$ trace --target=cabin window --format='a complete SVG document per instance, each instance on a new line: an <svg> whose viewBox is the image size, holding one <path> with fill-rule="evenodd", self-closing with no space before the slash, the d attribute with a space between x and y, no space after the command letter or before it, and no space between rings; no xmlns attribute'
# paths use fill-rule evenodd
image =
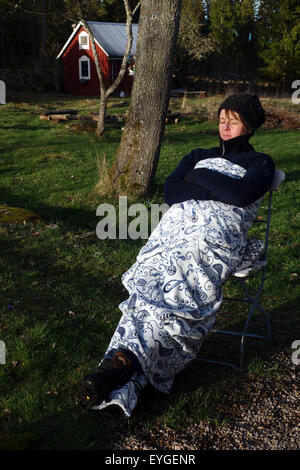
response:
<svg viewBox="0 0 300 470"><path fill-rule="evenodd" d="M82 56L79 60L79 76L80 80L86 80L90 79L90 59L86 56Z"/></svg>
<svg viewBox="0 0 300 470"><path fill-rule="evenodd" d="M88 34L84 31L82 31L79 35L79 49L89 49L89 38Z"/></svg>

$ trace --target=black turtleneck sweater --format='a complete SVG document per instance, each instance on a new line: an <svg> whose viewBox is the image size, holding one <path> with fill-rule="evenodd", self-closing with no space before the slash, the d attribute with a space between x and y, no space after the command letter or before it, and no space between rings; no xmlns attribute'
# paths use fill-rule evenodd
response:
<svg viewBox="0 0 300 470"><path fill-rule="evenodd" d="M243 207L257 200L267 192L271 185L275 168L274 163L271 157L265 154L256 152L249 142L250 134L237 137L226 141L220 140L220 147L216 147L209 149L196 149L184 157L176 168L166 180L165 185L165 200L169 205L191 199L200 200L216 200L240 207ZM204 168L193 169L197 162L209 158L220 158L224 158L242 167L246 170L245 175L241 178L236 178L222 174L216 171Z"/></svg>

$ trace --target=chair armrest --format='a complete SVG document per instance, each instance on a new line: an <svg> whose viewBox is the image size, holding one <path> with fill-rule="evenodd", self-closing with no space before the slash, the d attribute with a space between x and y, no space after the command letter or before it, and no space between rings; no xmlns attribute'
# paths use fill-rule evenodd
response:
<svg viewBox="0 0 300 470"><path fill-rule="evenodd" d="M275 170L272 183L270 189L272 191L276 191L278 190L281 183L285 180L285 176L286 176L284 171L277 169L275 169Z"/></svg>

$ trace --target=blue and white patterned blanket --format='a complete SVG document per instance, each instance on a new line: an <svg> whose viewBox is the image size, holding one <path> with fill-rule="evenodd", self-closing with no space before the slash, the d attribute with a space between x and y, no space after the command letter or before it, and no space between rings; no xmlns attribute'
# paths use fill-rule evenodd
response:
<svg viewBox="0 0 300 470"><path fill-rule="evenodd" d="M214 325L217 313L221 305L223 296L221 286L234 270L242 263L247 241L247 233L256 215L261 200L242 208L215 201L188 200L174 205L163 215L161 220L138 255L135 264L121 277L130 297L119 306L123 314L104 356L110 356L116 348L130 349L137 356L142 369L142 373L135 373L132 380L119 389L112 392L105 402L94 408L101 409L109 405L116 404L122 408L126 416L130 416L137 402L140 390L149 382L160 391L168 393L171 388L176 374L187 366L197 355L204 339ZM223 158L209 158L198 162L195 168L208 168L236 178L242 177L246 170Z"/></svg>

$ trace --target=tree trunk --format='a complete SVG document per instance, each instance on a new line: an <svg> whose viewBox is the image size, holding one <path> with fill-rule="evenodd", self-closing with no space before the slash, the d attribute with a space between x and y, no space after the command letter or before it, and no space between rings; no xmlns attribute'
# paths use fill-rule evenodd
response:
<svg viewBox="0 0 300 470"><path fill-rule="evenodd" d="M168 107L172 67L178 31L181 7L181 0L142 0L141 5L136 60L135 75L129 111L119 149L114 163L110 173L110 179L118 193L135 194L143 195L148 192L155 176L165 124L165 117Z"/></svg>
<svg viewBox="0 0 300 470"><path fill-rule="evenodd" d="M103 93L100 97L99 105L98 118L97 124L96 133L97 136L101 136L103 133L105 129L106 121L106 113L108 100L109 96L105 93Z"/></svg>

